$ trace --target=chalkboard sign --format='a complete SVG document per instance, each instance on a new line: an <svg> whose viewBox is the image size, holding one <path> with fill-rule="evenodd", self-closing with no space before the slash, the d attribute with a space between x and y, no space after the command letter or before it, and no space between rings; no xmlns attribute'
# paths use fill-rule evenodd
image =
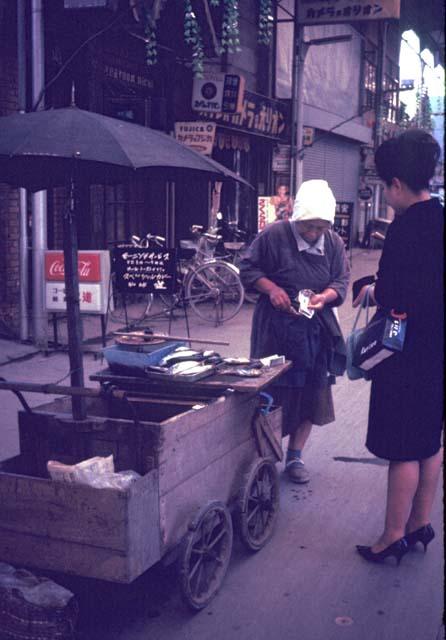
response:
<svg viewBox="0 0 446 640"><path fill-rule="evenodd" d="M118 290L124 293L174 293L176 280L176 249L123 247L117 247L112 254L113 259L112 268Z"/></svg>
<svg viewBox="0 0 446 640"><path fill-rule="evenodd" d="M336 202L336 210L333 230L343 239L346 248L350 248L351 244L352 218L353 216L354 202Z"/></svg>

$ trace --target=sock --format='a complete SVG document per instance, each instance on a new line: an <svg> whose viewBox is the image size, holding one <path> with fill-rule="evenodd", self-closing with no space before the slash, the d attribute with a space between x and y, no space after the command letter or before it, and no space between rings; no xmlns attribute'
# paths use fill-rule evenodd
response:
<svg viewBox="0 0 446 640"><path fill-rule="evenodd" d="M302 450L288 448L287 453L287 460L295 459L297 458L301 458L302 452Z"/></svg>

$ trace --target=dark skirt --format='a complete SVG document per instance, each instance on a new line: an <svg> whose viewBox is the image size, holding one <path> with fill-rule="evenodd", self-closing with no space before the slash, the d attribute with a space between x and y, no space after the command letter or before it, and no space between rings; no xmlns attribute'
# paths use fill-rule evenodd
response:
<svg viewBox="0 0 446 640"><path fill-rule="evenodd" d="M316 388L312 386L308 385L302 388L297 388L281 386L277 385L269 388L269 393L273 396L274 404L282 406L283 416L282 436L294 435L298 427L303 421L308 420L313 424L318 425L324 425L334 421L335 417L331 385Z"/></svg>
<svg viewBox="0 0 446 640"><path fill-rule="evenodd" d="M426 358L424 353L403 353L394 355L383 362L374 370L371 391L368 430L366 444L367 449L378 457L393 461L410 461L426 459L436 454L440 450L444 415L443 404L443 370L438 365L438 357Z"/></svg>

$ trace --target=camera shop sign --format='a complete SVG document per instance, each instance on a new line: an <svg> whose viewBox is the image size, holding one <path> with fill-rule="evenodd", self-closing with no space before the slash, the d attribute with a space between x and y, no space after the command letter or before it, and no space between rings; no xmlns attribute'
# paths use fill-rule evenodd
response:
<svg viewBox="0 0 446 640"><path fill-rule="evenodd" d="M338 23L347 23L360 20L362 21L396 19L400 18L400 0L380 0L369 2L365 0L356 0L352 1L344 0L300 0L298 7L298 19L300 24L307 25Z"/></svg>
<svg viewBox="0 0 446 640"><path fill-rule="evenodd" d="M244 92L244 77L234 74L205 74L204 78L195 78L193 82L192 105L192 109L196 111L216 113L236 113L241 112Z"/></svg>
<svg viewBox="0 0 446 640"><path fill-rule="evenodd" d="M200 153L207 155L211 155L215 138L216 124L207 122L175 122L175 138L180 142L192 149Z"/></svg>
<svg viewBox="0 0 446 640"><path fill-rule="evenodd" d="M280 140L287 138L287 123L289 120L289 106L285 102L273 99L246 90L241 112L232 114L222 113L202 113L202 118L215 120L221 126Z"/></svg>
<svg viewBox="0 0 446 640"><path fill-rule="evenodd" d="M110 260L108 251L83 251L78 253L78 269L80 304L80 311L84 313L105 314L107 310L108 296L108 289L110 277ZM66 310L65 283L64 258L62 251L51 251L45 251L45 295L46 309L51 312L61 312Z"/></svg>

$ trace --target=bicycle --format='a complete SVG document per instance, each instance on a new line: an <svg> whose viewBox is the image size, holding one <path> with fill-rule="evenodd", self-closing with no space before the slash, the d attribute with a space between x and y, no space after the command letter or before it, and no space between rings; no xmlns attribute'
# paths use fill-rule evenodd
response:
<svg viewBox="0 0 446 640"><path fill-rule="evenodd" d="M143 321L149 314L153 305L154 297L153 293L130 293L120 291L116 283L116 275L112 270L110 281L108 301L108 314L111 320L118 323L125 323L126 326L134 325ZM149 248L154 245L159 247L164 246L165 240L160 236L147 234L143 239L136 235L132 235L129 243L117 242L119 243L110 243L115 248Z"/></svg>
<svg viewBox="0 0 446 640"><path fill-rule="evenodd" d="M218 235L203 231L203 227L199 225L192 225L191 230L194 240L180 241L180 252L189 252L187 256L180 259L177 266L178 280L178 291L171 296L159 295L165 306L163 313L172 314L174 310L188 305L198 317L207 322L212 322L216 326L231 319L239 312L244 300L244 290L239 275L238 269L233 265L215 256L215 247L221 239Z"/></svg>
<svg viewBox="0 0 446 640"><path fill-rule="evenodd" d="M248 233L238 228L236 223L227 223L224 228L226 232L223 236L220 249L221 253L214 256L218 259L221 259L233 265L239 270L239 266L249 246L247 239ZM253 304L257 302L260 294L254 289L248 289L244 288L244 301ZM221 219L217 215L217 220L221 223ZM216 228L218 233L219 227Z"/></svg>

